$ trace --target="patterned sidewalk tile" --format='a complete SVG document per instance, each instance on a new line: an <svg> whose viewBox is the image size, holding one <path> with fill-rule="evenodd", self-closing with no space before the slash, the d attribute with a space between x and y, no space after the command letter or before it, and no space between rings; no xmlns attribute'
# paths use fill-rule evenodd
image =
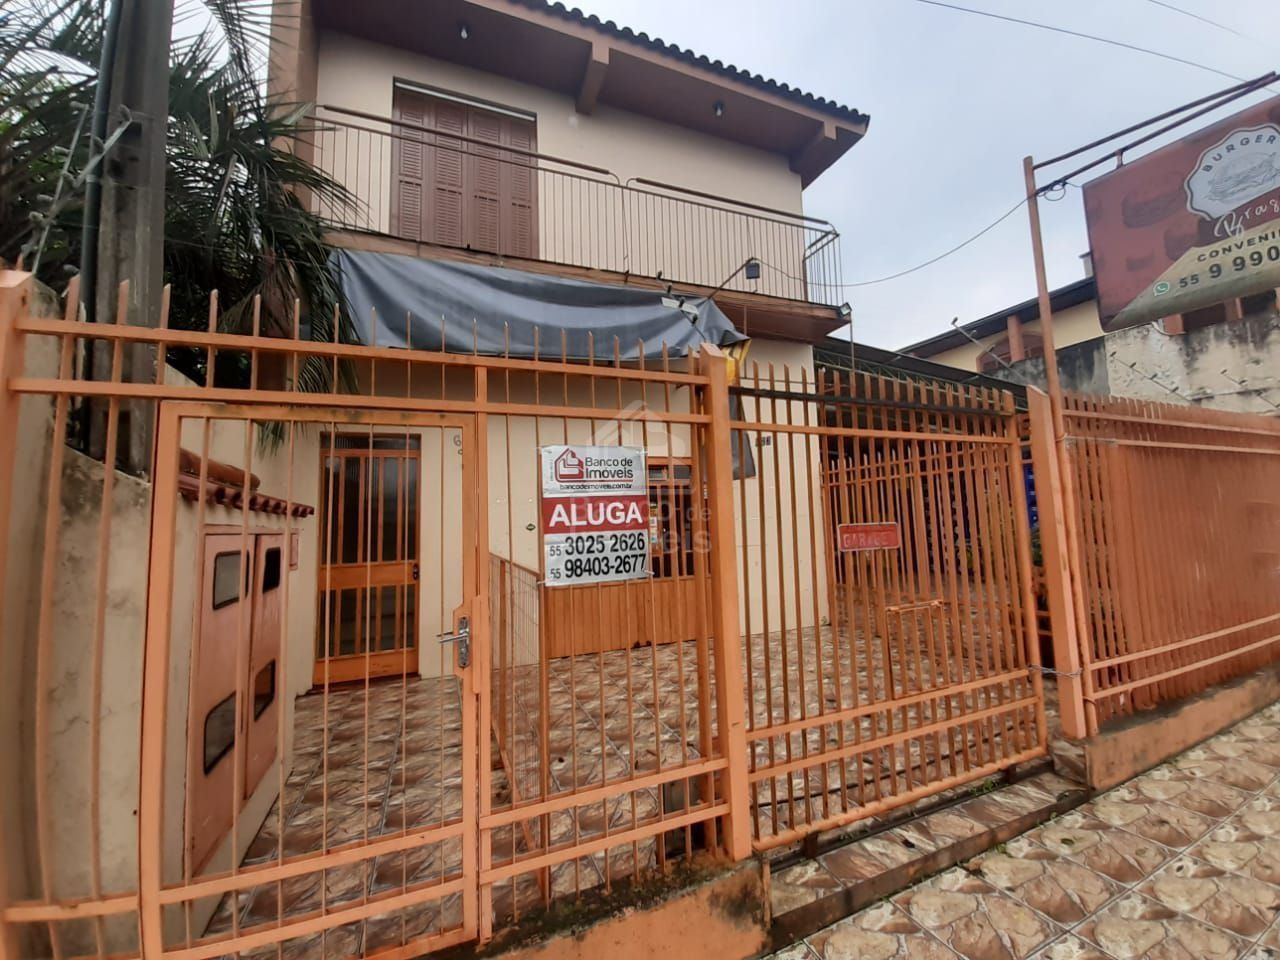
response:
<svg viewBox="0 0 1280 960"><path fill-rule="evenodd" d="M1235 960L1248 946L1248 941L1179 912L1140 894L1131 893L1114 902L1077 928L1078 935L1119 960Z"/></svg>
<svg viewBox="0 0 1280 960"><path fill-rule="evenodd" d="M809 939L808 946L821 960L955 960L959 955L925 932L919 923L900 908L890 903L881 903L830 927Z"/></svg>
<svg viewBox="0 0 1280 960"><path fill-rule="evenodd" d="M774 916L799 908L838 891L843 887L840 880L829 872L822 864L815 861L805 861L772 874L770 880L770 894Z"/></svg>
<svg viewBox="0 0 1280 960"><path fill-rule="evenodd" d="M1224 871L1213 865L1183 855L1165 867L1153 877L1136 888L1138 892L1180 914L1206 922L1250 940L1261 936L1280 912L1280 892L1268 884Z"/></svg>
<svg viewBox="0 0 1280 960"><path fill-rule="evenodd" d="M1050 943L1035 954L1032 960L1115 960L1096 946L1087 942L1072 934L1068 934Z"/></svg>
<svg viewBox="0 0 1280 960"><path fill-rule="evenodd" d="M1064 815L1033 834L1049 850L1081 864L1123 886L1130 886L1148 876L1175 855L1174 851L1138 835L1114 828L1082 809Z"/></svg>
<svg viewBox="0 0 1280 960"><path fill-rule="evenodd" d="M1120 885L1103 874L1055 853L1027 836L1009 842L1002 850L994 850L970 862L966 869L1063 926L1070 926L1084 919L1121 891Z"/></svg>
<svg viewBox="0 0 1280 960"><path fill-rule="evenodd" d="M910 918L958 954L970 960L1023 960L1061 933L1061 928L1029 907L961 868L954 868L892 899Z"/></svg>
<svg viewBox="0 0 1280 960"><path fill-rule="evenodd" d="M817 957L961 957L967 960L1280 960L1280 704L1275 704L1184 754L1015 839L808 938L795 960ZM966 806L990 813L997 806L984 796L897 832L929 842L977 835L980 822L959 816ZM875 857L838 851L826 855L834 874L856 874L897 848L880 846Z"/></svg>

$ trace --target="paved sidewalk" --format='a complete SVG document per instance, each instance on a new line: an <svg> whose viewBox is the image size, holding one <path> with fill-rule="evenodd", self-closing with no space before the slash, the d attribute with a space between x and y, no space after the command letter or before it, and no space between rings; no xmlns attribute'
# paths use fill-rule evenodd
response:
<svg viewBox="0 0 1280 960"><path fill-rule="evenodd" d="M777 960L893 960L911 958L926 960L1138 960L1273 960L1280 955L1280 709L1279 702L1181 756L1008 843L831 926L776 954Z"/></svg>

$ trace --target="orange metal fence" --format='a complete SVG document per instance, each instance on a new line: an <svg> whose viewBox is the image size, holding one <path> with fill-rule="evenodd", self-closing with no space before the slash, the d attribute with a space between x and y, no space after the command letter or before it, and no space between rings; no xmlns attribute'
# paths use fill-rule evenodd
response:
<svg viewBox="0 0 1280 960"><path fill-rule="evenodd" d="M550 345L545 358L482 357L303 340L278 338L217 334L215 301L205 330L130 325L125 290L115 324L81 323L73 286L62 319L33 315L29 278L10 272L0 288L0 416L15 427L0 435L0 541L6 542L4 661L16 701L6 701L0 924L5 956L41 956L408 955L491 934L529 909L608 888L703 849L749 853L742 764L712 732L742 730L732 711L740 685L736 623L731 580L694 594L696 637L643 636L639 650L608 651L588 641L607 624L582 622L568 638L585 653L552 659L542 655L537 523L539 446L548 443L626 443L646 449L652 467L694 462L714 512L692 518L699 541L725 539L728 455L726 360L716 352L621 363L571 364ZM196 352L210 370L231 359L246 375L236 387L195 384L161 363L154 382L126 382L122 357L137 344ZM152 476L102 469L118 459L125 414L157 424ZM300 372L328 368L332 385L343 363L358 377L361 392L299 390ZM80 410L101 418L101 461L77 450ZM111 360L107 379L85 379L80 356L99 345ZM436 643L436 634L469 635L470 649ZM653 580L635 585L654 602Z"/></svg>
<svg viewBox="0 0 1280 960"><path fill-rule="evenodd" d="M734 858L924 796L1044 752L1044 724L1032 637L1026 521L1011 404L1007 395L758 372L731 392L726 359L710 346L693 356L571 363L554 344L534 360L327 343L292 338L218 334L216 300L204 330L130 324L123 290L115 323L80 322L73 286L61 318L38 315L25 274L0 275L0 423L0 583L5 591L1 677L11 678L0 724L10 743L0 775L0 957L407 956L494 933L562 899L600 895L704 849ZM559 443L624 444L645 450L652 515L649 579L569 588L547 586L540 553L539 449ZM124 357L141 345L203 357L205 369L240 369L237 386L194 384L163 363L146 383L126 379ZM838 550L838 525L896 523L901 544L860 554ZM148 420L156 425L149 472L104 469ZM95 349L108 360L90 380L80 359ZM358 393L339 387L344 364L360 383ZM551 592L577 590L572 603L548 604Z"/></svg>
<svg viewBox="0 0 1280 960"><path fill-rule="evenodd" d="M766 483L739 481L740 517L738 544L743 599L750 778L756 844L764 848L869 816L1046 753L1046 739L1019 439L1011 395L978 388L943 388L870 377L806 377L758 367L738 391L746 412L733 424L743 448L756 451Z"/></svg>
<svg viewBox="0 0 1280 960"><path fill-rule="evenodd" d="M1051 596L1064 725L1070 733L1092 735L1105 721L1187 696L1275 661L1280 646L1280 422L1273 418L1138 400L1069 395L1064 398L1061 441L1055 445L1053 416L1046 396L1030 391L1032 432Z"/></svg>

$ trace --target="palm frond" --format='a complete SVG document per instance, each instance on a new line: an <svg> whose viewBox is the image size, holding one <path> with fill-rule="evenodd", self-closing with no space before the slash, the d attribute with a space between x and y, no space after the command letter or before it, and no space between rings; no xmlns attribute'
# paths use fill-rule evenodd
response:
<svg viewBox="0 0 1280 960"><path fill-rule="evenodd" d="M276 10L265 0L180 0L174 18L197 28L172 46L166 158L166 277L172 282L171 323L204 327L208 292L217 289L222 308L218 323L223 330L248 331L255 298L261 298L263 333L290 334L294 300L303 303L306 330L314 339L334 339L356 339L341 289L329 269L323 226L311 203L338 210L358 202L346 189L283 145L313 129L306 105L277 103L266 97L264 70L273 16L288 16L288 2ZM86 138L75 137L76 124L92 101L103 32L102 0L11 0L0 14L0 257L11 260L41 236L49 247L41 261L41 279L59 288L65 280L62 271L79 261L80 203L75 193L57 206L56 223L48 215L65 163L79 189L90 158ZM239 383L247 373L243 358L223 357L216 371L205 370L203 353L174 351L169 358L191 377ZM354 389L354 375L347 366L339 367L339 384L331 384L332 366L307 362L299 372L300 390Z"/></svg>

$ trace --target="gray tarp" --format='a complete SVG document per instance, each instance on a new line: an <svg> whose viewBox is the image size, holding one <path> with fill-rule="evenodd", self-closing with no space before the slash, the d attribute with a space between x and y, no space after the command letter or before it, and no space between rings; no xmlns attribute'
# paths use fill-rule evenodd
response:
<svg viewBox="0 0 1280 960"><path fill-rule="evenodd" d="M568 359L588 359L593 342L596 360L612 361L616 336L621 360L638 360L641 340L647 359L661 358L664 344L673 357L707 342L723 347L746 339L710 299L685 297L683 303L697 312L696 323L677 306L665 305L663 292L569 279L502 268L420 259L401 255L337 249L330 258L350 307L355 328L363 343L469 353L534 357L536 332L539 354L545 359L559 358L563 346ZM730 442L734 478L755 476L755 463L749 446L734 431ZM737 396L730 396L731 413L741 415ZM740 449L745 451L745 465L738 462Z"/></svg>
<svg viewBox="0 0 1280 960"><path fill-rule="evenodd" d="M637 360L642 339L646 358L660 358L664 342L673 357L706 341L722 347L745 339L712 301L704 298L684 297L685 304L697 312L696 324L676 306L664 305L662 291L596 283L502 268L421 259L394 254L341 250L333 252L331 261L349 303L357 332L365 343L375 342L371 324L376 316L376 343L381 346L406 346L406 314L410 345L425 349L442 349L458 352L501 355L509 350L511 356L533 357L536 329L539 353L544 359L559 357L563 330L568 359L589 358L593 333L596 360L613 360L615 336L622 360Z"/></svg>

